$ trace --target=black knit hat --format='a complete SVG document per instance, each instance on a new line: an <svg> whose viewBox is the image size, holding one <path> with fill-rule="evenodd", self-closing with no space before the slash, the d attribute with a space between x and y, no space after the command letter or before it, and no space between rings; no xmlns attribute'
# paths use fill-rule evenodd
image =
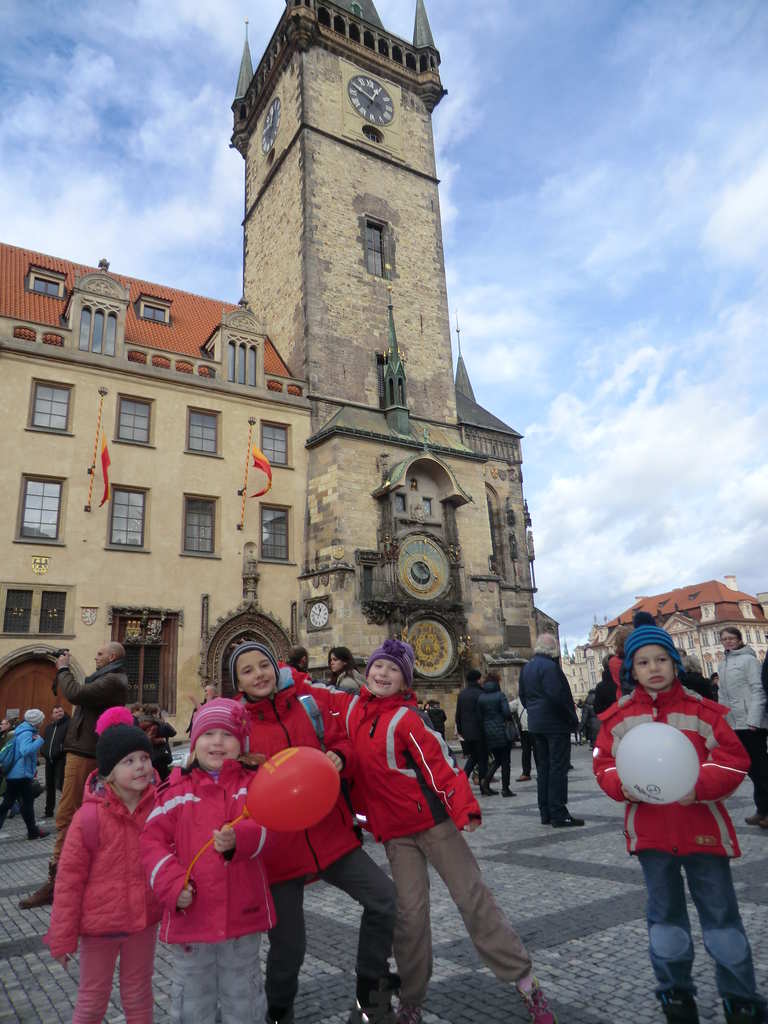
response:
<svg viewBox="0 0 768 1024"><path fill-rule="evenodd" d="M96 756L99 774L103 778L107 778L122 759L132 753L139 751L144 751L151 757L152 750L151 743L146 733L140 727L124 724L116 724L105 729L99 737L96 747Z"/></svg>

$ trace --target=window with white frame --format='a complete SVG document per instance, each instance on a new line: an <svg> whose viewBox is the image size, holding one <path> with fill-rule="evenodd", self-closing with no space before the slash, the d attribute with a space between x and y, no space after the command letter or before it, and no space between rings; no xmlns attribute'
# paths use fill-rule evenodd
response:
<svg viewBox="0 0 768 1024"><path fill-rule="evenodd" d="M187 447L189 451L206 454L216 454L218 450L218 413L189 409Z"/></svg>
<svg viewBox="0 0 768 1024"><path fill-rule="evenodd" d="M269 424L262 424L262 450L272 465L288 465L288 429L284 426Z"/></svg>
<svg viewBox="0 0 768 1024"><path fill-rule="evenodd" d="M119 396L117 436L119 440L129 442L141 444L149 444L150 438L151 402Z"/></svg>
<svg viewBox="0 0 768 1024"><path fill-rule="evenodd" d="M144 547L145 523L146 495L145 491L136 491L119 488L113 489L111 505L112 513L110 528L110 544L128 548L140 548Z"/></svg>
<svg viewBox="0 0 768 1024"><path fill-rule="evenodd" d="M65 432L68 428L69 419L70 387L39 382L35 382L33 386L33 392L31 426L41 429L56 432Z"/></svg>
<svg viewBox="0 0 768 1024"><path fill-rule="evenodd" d="M288 560L289 555L288 534L288 510L261 505L261 531L262 537L261 554L263 559Z"/></svg>
<svg viewBox="0 0 768 1024"><path fill-rule="evenodd" d="M215 549L215 500L192 497L186 497L184 512L184 552L192 554L213 554Z"/></svg>
<svg viewBox="0 0 768 1024"><path fill-rule="evenodd" d="M62 486L62 480L25 478L23 482L22 513L19 533L22 538L37 538L43 540L55 540L59 539Z"/></svg>

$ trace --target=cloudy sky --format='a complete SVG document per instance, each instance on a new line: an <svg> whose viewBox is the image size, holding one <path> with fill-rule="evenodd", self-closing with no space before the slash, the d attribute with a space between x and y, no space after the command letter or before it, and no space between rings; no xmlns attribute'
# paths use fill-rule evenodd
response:
<svg viewBox="0 0 768 1024"><path fill-rule="evenodd" d="M765 0L444 0L426 0L449 94L435 113L451 306L460 313L465 358L479 401L524 433L525 483L536 531L538 604L558 619L570 644L583 639L594 617L613 616L639 596L734 572L742 589L768 590L768 11ZM282 0L80 0L76 3L0 0L0 234L5 241L91 264L106 255L120 272L235 301L240 291L243 159L229 148L231 104L247 16L255 63L285 6ZM382 19L393 32L410 37L415 0L376 0Z"/></svg>

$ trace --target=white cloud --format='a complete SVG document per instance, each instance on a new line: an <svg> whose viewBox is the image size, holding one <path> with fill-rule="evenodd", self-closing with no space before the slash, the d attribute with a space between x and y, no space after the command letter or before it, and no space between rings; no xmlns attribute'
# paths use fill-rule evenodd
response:
<svg viewBox="0 0 768 1024"><path fill-rule="evenodd" d="M703 242L717 258L741 263L764 262L768 247L768 155L739 182L726 185L719 195L716 207L704 229Z"/></svg>

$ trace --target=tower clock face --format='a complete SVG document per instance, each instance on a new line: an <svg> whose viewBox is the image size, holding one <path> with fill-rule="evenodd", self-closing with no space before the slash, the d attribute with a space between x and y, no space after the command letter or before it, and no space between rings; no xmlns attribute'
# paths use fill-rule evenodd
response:
<svg viewBox="0 0 768 1024"><path fill-rule="evenodd" d="M328 623L330 614L328 604L322 601L312 605L309 614L309 621L311 626L315 629L323 629Z"/></svg>
<svg viewBox="0 0 768 1024"><path fill-rule="evenodd" d="M398 576L401 586L412 596L420 600L432 600L442 595L449 586L449 562L441 548L427 534L409 537L402 545L398 560Z"/></svg>
<svg viewBox="0 0 768 1024"><path fill-rule="evenodd" d="M272 102L267 113L262 134L262 150L265 155L272 149L280 125L281 107L280 99L277 96Z"/></svg>
<svg viewBox="0 0 768 1024"><path fill-rule="evenodd" d="M356 75L349 80L348 87L348 93L350 101L362 118L371 124L380 125L389 125L394 119L394 106L392 98L382 84L370 77L363 75Z"/></svg>

